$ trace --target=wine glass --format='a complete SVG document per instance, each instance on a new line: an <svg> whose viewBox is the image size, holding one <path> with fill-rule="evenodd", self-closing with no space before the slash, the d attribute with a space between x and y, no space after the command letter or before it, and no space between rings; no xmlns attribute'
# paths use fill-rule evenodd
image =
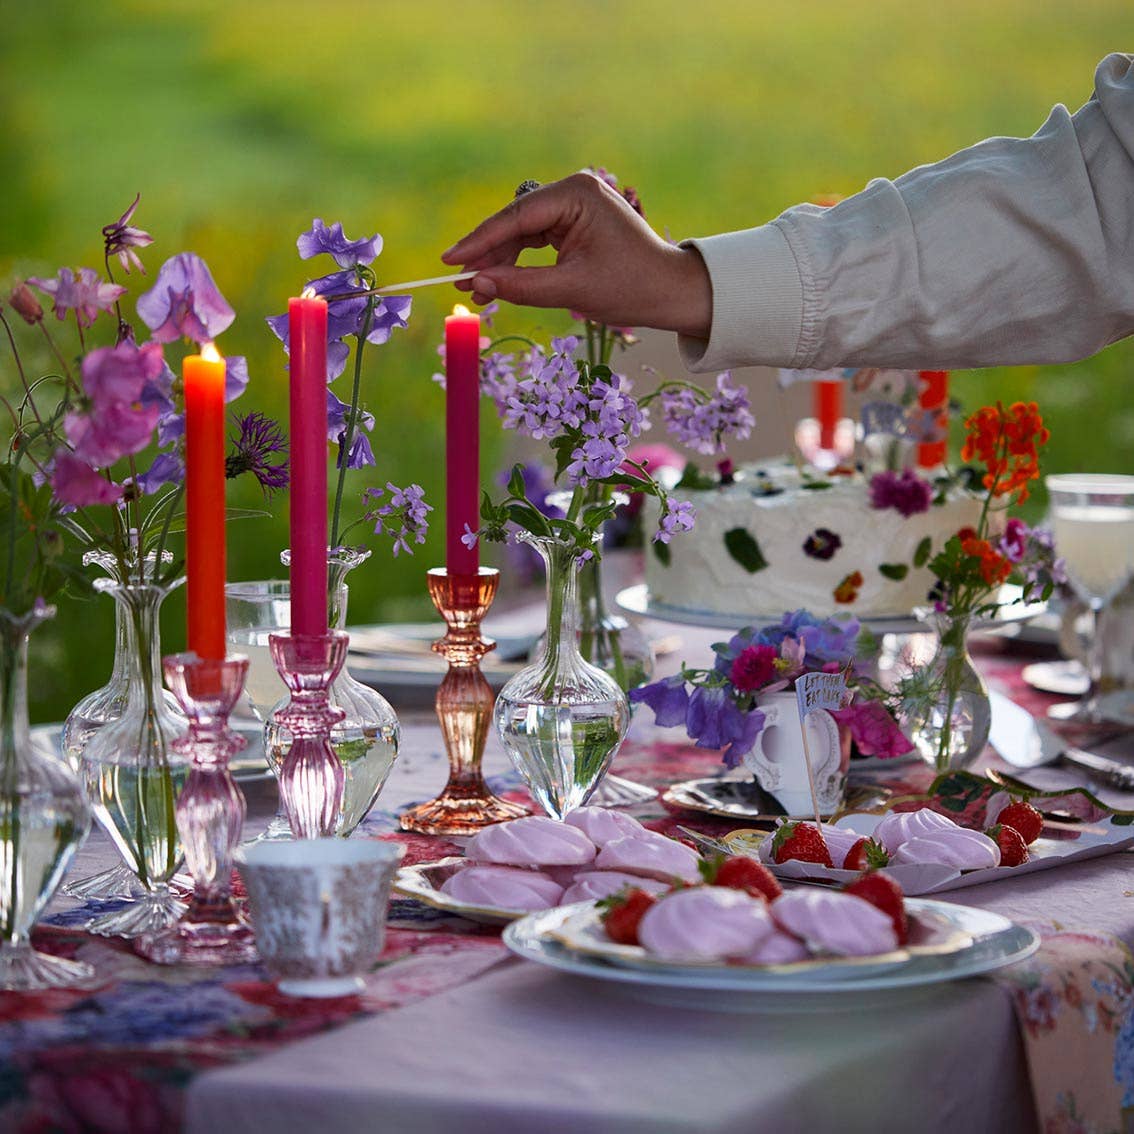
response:
<svg viewBox="0 0 1134 1134"><path fill-rule="evenodd" d="M1091 684L1084 701L1052 705L1049 715L1064 722L1095 725L1107 719L1100 695L1104 693L1102 639L1098 631L1100 615L1134 575L1134 476L1115 474L1080 474L1049 475L1044 479L1049 495L1049 523L1054 534L1056 550L1063 557L1072 587L1094 614L1095 627L1088 649L1087 666Z"/></svg>

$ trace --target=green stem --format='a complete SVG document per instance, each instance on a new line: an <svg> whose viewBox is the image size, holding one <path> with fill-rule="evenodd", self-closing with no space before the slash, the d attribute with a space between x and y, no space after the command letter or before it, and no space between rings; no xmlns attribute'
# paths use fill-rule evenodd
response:
<svg viewBox="0 0 1134 1134"><path fill-rule="evenodd" d="M350 408L347 416L343 443L340 451L338 472L330 537L330 547L337 547L340 541L339 528L349 454L356 430L356 422L359 412L362 361L363 351L373 315L375 301L372 297L368 302L361 327L357 335L357 341Z"/></svg>

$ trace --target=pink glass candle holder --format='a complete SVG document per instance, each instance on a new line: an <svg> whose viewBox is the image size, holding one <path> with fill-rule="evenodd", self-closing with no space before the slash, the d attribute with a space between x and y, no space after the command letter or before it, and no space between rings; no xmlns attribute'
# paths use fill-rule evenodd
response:
<svg viewBox="0 0 1134 1134"><path fill-rule="evenodd" d="M251 926L230 892L234 850L239 845L246 811L245 800L229 769L229 761L247 742L228 727L228 718L242 692L248 668L248 658L237 655L222 660L202 658L191 652L163 658L164 678L189 720L189 733L173 741L173 747L190 759L190 770L175 805L176 824L194 887L188 908L177 923L162 931L139 938L134 947L140 954L160 964L182 963L220 965L253 961L257 957Z"/></svg>
<svg viewBox="0 0 1134 1134"><path fill-rule="evenodd" d="M276 668L292 696L287 706L277 711L273 719L289 731L293 739L279 770L279 794L295 839L334 836L339 822L345 780L344 769L330 741L331 728L345 718L344 710L330 704L329 689L345 662L350 635L339 630L320 635L285 633L269 635L269 645Z"/></svg>
<svg viewBox="0 0 1134 1134"><path fill-rule="evenodd" d="M448 627L445 636L434 643L432 649L446 657L449 667L436 695L435 706L450 762L449 780L440 796L403 813L399 823L404 830L440 835L471 834L487 826L527 814L526 808L493 795L483 777L481 763L495 699L491 687L480 669L480 659L495 647L495 641L481 637L480 626L497 593L499 571L481 566L476 574L452 574L440 567L426 572L430 597Z"/></svg>

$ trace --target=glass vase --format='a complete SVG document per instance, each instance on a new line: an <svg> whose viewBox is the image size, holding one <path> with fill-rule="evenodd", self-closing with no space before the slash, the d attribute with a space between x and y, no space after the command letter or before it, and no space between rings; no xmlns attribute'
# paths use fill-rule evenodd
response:
<svg viewBox="0 0 1134 1134"><path fill-rule="evenodd" d="M95 589L113 596L127 622L135 643L129 665L127 701L121 716L94 733L83 752L82 768L93 813L140 884L142 892L122 909L99 916L87 926L92 932L131 938L163 929L179 919L185 908L168 885L183 856L175 819L175 801L188 773L188 760L172 744L186 730L186 717L170 708L162 682L159 612L163 600L183 579L166 586L155 583L123 583L113 579L96 579Z"/></svg>
<svg viewBox="0 0 1134 1134"><path fill-rule="evenodd" d="M630 714L627 696L612 677L584 659L579 648L578 548L555 539L521 532L519 538L534 547L543 559L546 573L547 629L535 660L515 674L499 692L494 711L494 723L513 765L524 778L534 798L549 815L559 819L586 802L607 769L628 729Z"/></svg>
<svg viewBox="0 0 1134 1134"><path fill-rule="evenodd" d="M132 665L131 658L135 648L131 619L126 616L121 605L114 602L115 626L115 643L111 672L106 684L83 697L72 709L63 725L61 743L63 755L77 774L81 774L83 752L92 737L103 727L121 717L127 703ZM93 875L67 880L62 892L82 900L97 900L137 897L143 890L135 874L123 861ZM100 549L84 553L83 565L100 567L109 577L119 578L120 565L117 557L108 551ZM164 694L171 713L180 718L183 714L170 693L166 690ZM147 565L152 568L157 558L152 554L147 557ZM163 562L172 563L172 553L163 554Z"/></svg>
<svg viewBox="0 0 1134 1134"><path fill-rule="evenodd" d="M937 648L927 663L902 681L902 722L904 730L922 756L940 772L967 768L977 760L988 742L991 720L991 704L987 685L972 661L968 648L969 618L934 613L931 617L937 633Z"/></svg>
<svg viewBox="0 0 1134 1134"><path fill-rule="evenodd" d="M345 771L341 814L336 833L345 837L353 832L371 810L395 762L400 741L400 726L393 708L379 692L355 679L344 665L330 687L330 705L344 711L345 717L331 728L330 741ZM329 629L346 630L349 589L346 581L349 572L367 560L372 552L364 549L336 548L328 556L329 588ZM270 766L278 777L282 761L291 747L291 733L269 713L265 727L265 749ZM286 607L279 611L285 624L275 629L288 630L290 623L290 608ZM290 554L286 551L280 556L285 565L290 565ZM281 698L287 694L277 675Z"/></svg>
<svg viewBox="0 0 1134 1134"><path fill-rule="evenodd" d="M54 613L54 608L44 607L19 617L0 607L0 869L0 917L4 931L0 943L0 989L26 991L88 983L95 975L90 965L36 952L30 944L30 930L56 889L70 861L90 829L90 813L81 783L66 763L32 744L27 709L27 649L30 630Z"/></svg>

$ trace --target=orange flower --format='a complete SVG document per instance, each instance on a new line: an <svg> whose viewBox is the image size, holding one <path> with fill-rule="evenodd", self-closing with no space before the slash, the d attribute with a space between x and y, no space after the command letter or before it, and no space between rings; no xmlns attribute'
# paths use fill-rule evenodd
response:
<svg viewBox="0 0 1134 1134"><path fill-rule="evenodd" d="M991 587L999 586L1006 581L1012 570L1012 562L993 548L989 541L984 539L969 538L962 541L962 550L966 556L979 560L979 570L986 584Z"/></svg>
<svg viewBox="0 0 1134 1134"><path fill-rule="evenodd" d="M1026 500L1029 494L1028 483L1039 476L1038 448L1047 442L1050 436L1035 403L1015 403L1006 411L999 401L995 407L987 406L977 411L965 423L968 432L961 453L963 460L979 459L985 466L984 485L993 496L1016 495L1017 503Z"/></svg>
<svg viewBox="0 0 1134 1134"><path fill-rule="evenodd" d="M860 571L854 571L846 576L833 592L833 597L838 604L851 604L857 599L859 589L863 586L864 579Z"/></svg>

